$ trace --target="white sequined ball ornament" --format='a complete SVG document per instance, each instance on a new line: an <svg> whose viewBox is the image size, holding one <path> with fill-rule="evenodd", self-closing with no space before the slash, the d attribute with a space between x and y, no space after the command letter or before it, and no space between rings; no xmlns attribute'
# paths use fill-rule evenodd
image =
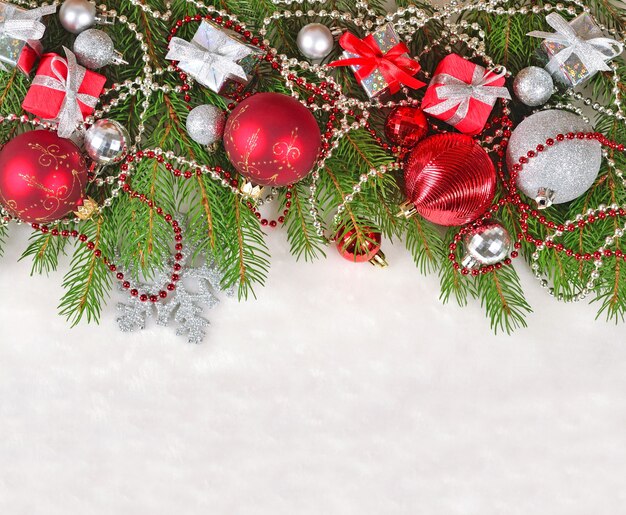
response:
<svg viewBox="0 0 626 515"><path fill-rule="evenodd" d="M87 68L94 70L110 64L122 64L126 62L121 58L121 54L115 50L113 42L109 35L104 31L97 29L88 29L78 35L73 46L73 51L76 56L78 63Z"/></svg>
<svg viewBox="0 0 626 515"><path fill-rule="evenodd" d="M329 28L322 24L318 23L313 23L303 26L297 37L297 45L300 52L306 57L310 59L322 59L329 55L333 49L334 45L334 38Z"/></svg>
<svg viewBox="0 0 626 515"><path fill-rule="evenodd" d="M545 69L535 66L531 66L521 70L517 75L514 81L513 88L514 93L521 102L528 106L539 106L544 104L549 100L553 93L554 89L554 85L552 77Z"/></svg>
<svg viewBox="0 0 626 515"><path fill-rule="evenodd" d="M583 195L594 183L600 170L602 155L600 143L596 140L566 139L560 142L556 142L557 135L572 132L592 132L592 127L581 116L564 110L546 110L534 114L522 121L512 133L507 149L507 164L510 169L519 162L519 158L536 149L538 145L544 145L546 149L524 165L517 179L517 185L524 194L536 200L539 208L546 208L553 204L559 204L571 201ZM556 140L553 146L545 145L548 139Z"/></svg>
<svg viewBox="0 0 626 515"><path fill-rule="evenodd" d="M210 145L220 140L223 134L225 123L225 115L223 111L217 107L212 105L201 105L189 112L186 122L186 126L189 136L196 142L202 145Z"/></svg>
<svg viewBox="0 0 626 515"><path fill-rule="evenodd" d="M507 257L512 248L512 243L511 238L508 232L501 224L492 221L488 221L468 234L464 239L464 243L466 254L463 259L463 266L470 269L491 265L501 262Z"/></svg>

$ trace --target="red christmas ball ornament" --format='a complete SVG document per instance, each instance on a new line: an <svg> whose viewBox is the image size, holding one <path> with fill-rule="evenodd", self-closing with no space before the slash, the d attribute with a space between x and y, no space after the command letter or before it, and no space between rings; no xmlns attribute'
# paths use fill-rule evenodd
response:
<svg viewBox="0 0 626 515"><path fill-rule="evenodd" d="M311 172L319 156L321 145L321 136L319 127L315 118L308 109L295 99L287 95L276 93L258 93L244 100L233 110L226 123L223 140L228 157L238 172L255 184L265 186L285 186L299 181Z"/></svg>
<svg viewBox="0 0 626 515"><path fill-rule="evenodd" d="M54 132L43 130L35 130L19 135L7 143L0 152L0 202L11 215L21 220L31 223L44 223L57 220L76 210L83 197L87 181L87 168L82 153L72 141L60 137Z"/></svg>
<svg viewBox="0 0 626 515"><path fill-rule="evenodd" d="M348 230L344 227L338 230L337 235L336 246L341 256L350 261L360 263L368 261L374 265L382 267L388 266L384 255L381 249L381 234L373 229L366 227L361 229L360 236L355 228Z"/></svg>
<svg viewBox="0 0 626 515"><path fill-rule="evenodd" d="M409 106L400 106L393 109L389 114L385 122L385 133L389 141L393 144L401 146L405 148L412 148L427 135L429 128L427 119L424 113L420 108Z"/></svg>
<svg viewBox="0 0 626 515"><path fill-rule="evenodd" d="M463 225L475 220L486 211L493 201L496 187L496 174L494 164L485 150L469 136L456 133L447 133L429 137L418 144L411 152L405 167L405 188L408 201L403 207L405 215L410 216L414 211L433 223L444 226L454 226Z"/></svg>

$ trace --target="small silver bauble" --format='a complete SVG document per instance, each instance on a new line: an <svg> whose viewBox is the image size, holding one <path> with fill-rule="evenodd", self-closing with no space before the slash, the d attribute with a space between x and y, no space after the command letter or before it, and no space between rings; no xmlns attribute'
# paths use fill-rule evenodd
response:
<svg viewBox="0 0 626 515"><path fill-rule="evenodd" d="M302 27L297 36L297 44L298 48L303 55L310 59L322 59L329 55L334 46L334 38L329 28L322 24L318 23L312 23Z"/></svg>
<svg viewBox="0 0 626 515"><path fill-rule="evenodd" d="M87 29L96 23L96 6L86 0L65 0L61 6L59 12L59 16L61 24L66 30L72 33L77 34Z"/></svg>
<svg viewBox="0 0 626 515"><path fill-rule="evenodd" d="M104 31L97 29L87 29L79 34L74 43L73 50L79 64L88 68L95 70L110 64L121 64L126 62L121 58L121 54L115 50L113 42L109 35Z"/></svg>
<svg viewBox="0 0 626 515"><path fill-rule="evenodd" d="M508 232L501 224L491 221L487 221L467 235L464 239L466 254L463 260L463 265L467 268L477 268L481 265L486 266L493 265L502 261L507 257L512 248L512 243L511 238Z"/></svg>
<svg viewBox="0 0 626 515"><path fill-rule="evenodd" d="M127 130L119 122L109 119L102 119L97 121L86 131L84 141L85 150L92 160L101 165L107 165L120 163L127 153L130 139Z"/></svg>
<svg viewBox="0 0 626 515"><path fill-rule="evenodd" d="M573 200L584 194L594 183L600 170L602 155L600 143L596 140L581 140L577 139L560 141L550 147L545 144L548 138L556 139L557 134L566 134L570 132L591 132L592 128L581 116L564 110L546 110L534 114L522 121L513 131L507 149L507 162L509 169L531 150L535 150L539 144L544 145L546 149L524 165L517 179L517 185L524 194L537 200L538 207L543 208Z"/></svg>
<svg viewBox="0 0 626 515"><path fill-rule="evenodd" d="M539 106L544 104L549 100L553 93L554 89L554 85L552 77L545 69L535 66L531 66L521 70L517 75L514 81L513 90L517 98L523 103L529 106Z"/></svg>
<svg viewBox="0 0 626 515"><path fill-rule="evenodd" d="M220 140L223 134L225 123L225 115L223 111L217 107L212 105L200 105L189 112L186 122L186 128L191 138L196 142L202 145L210 145Z"/></svg>

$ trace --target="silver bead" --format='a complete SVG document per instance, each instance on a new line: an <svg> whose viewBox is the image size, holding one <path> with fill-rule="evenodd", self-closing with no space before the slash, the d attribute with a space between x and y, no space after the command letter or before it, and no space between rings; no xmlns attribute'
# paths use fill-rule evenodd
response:
<svg viewBox="0 0 626 515"><path fill-rule="evenodd" d="M583 195L592 185L598 176L602 159L601 144L596 140L565 140L546 148L526 164L517 177L517 185L524 194L532 198L538 197L541 191L550 192L551 203L559 204L571 201ZM564 110L547 110L536 113L522 121L512 133L507 150L507 162L509 169L519 162L519 158L526 155L528 151L535 150L538 144L545 145L547 139L556 137L558 133L565 134L572 132L591 132L592 128L581 116Z"/></svg>
<svg viewBox="0 0 626 515"><path fill-rule="evenodd" d="M466 254L462 264L468 268L475 268L481 265L493 265L502 261L507 257L512 247L512 243L511 238L508 232L501 224L492 221L485 223L467 235L464 240Z"/></svg>
<svg viewBox="0 0 626 515"><path fill-rule="evenodd" d="M534 66L530 66L521 70L517 75L514 81L513 90L518 99L527 106L537 106L545 104L553 94L554 89L554 85L552 77L545 69Z"/></svg>
<svg viewBox="0 0 626 515"><path fill-rule="evenodd" d="M121 54L115 50L113 42L109 35L104 31L97 29L89 29L80 33L77 37L74 43L73 50L76 56L78 63L90 69L95 70L110 64L122 64Z"/></svg>
<svg viewBox="0 0 626 515"><path fill-rule="evenodd" d="M322 59L329 55L334 46L334 38L329 28L322 24L318 23L312 23L302 27L297 36L297 44L298 48L303 55L310 59Z"/></svg>
<svg viewBox="0 0 626 515"><path fill-rule="evenodd" d="M191 138L196 142L202 145L210 145L220 140L223 134L225 122L225 115L223 111L217 107L212 105L201 105L189 112L186 122L186 128Z"/></svg>
<svg viewBox="0 0 626 515"><path fill-rule="evenodd" d="M91 159L101 165L106 165L119 163L125 156L128 150L128 142L130 139L127 131L119 122L109 119L102 119L95 122L95 124L86 131L84 142L85 150Z"/></svg>
<svg viewBox="0 0 626 515"><path fill-rule="evenodd" d="M78 34L96 23L96 7L91 3L86 0L65 0L62 5L59 11L59 16L61 24L66 30L74 34Z"/></svg>

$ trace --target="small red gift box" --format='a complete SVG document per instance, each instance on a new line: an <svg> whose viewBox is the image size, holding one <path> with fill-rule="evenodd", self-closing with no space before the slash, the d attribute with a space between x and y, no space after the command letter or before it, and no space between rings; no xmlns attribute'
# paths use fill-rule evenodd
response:
<svg viewBox="0 0 626 515"><path fill-rule="evenodd" d="M43 55L35 76L22 104L22 108L26 111L47 120L55 120L59 115L65 100L67 88L71 86L67 85L68 67L68 60L54 53L49 53ZM76 97L79 109L84 118L93 113L95 106L107 80L104 76L78 65L74 62L76 69L76 81L78 85Z"/></svg>
<svg viewBox="0 0 626 515"><path fill-rule="evenodd" d="M28 41L22 50L18 59L17 68L26 75L29 76L35 66L36 62L41 56L43 52L43 46L40 41L32 40L33 41Z"/></svg>
<svg viewBox="0 0 626 515"><path fill-rule="evenodd" d="M498 98L511 98L510 94L504 85L506 69L497 74L471 62L456 54L450 54L440 62L426 91L422 104L423 111L454 126L460 132L470 135L475 135L482 131Z"/></svg>

